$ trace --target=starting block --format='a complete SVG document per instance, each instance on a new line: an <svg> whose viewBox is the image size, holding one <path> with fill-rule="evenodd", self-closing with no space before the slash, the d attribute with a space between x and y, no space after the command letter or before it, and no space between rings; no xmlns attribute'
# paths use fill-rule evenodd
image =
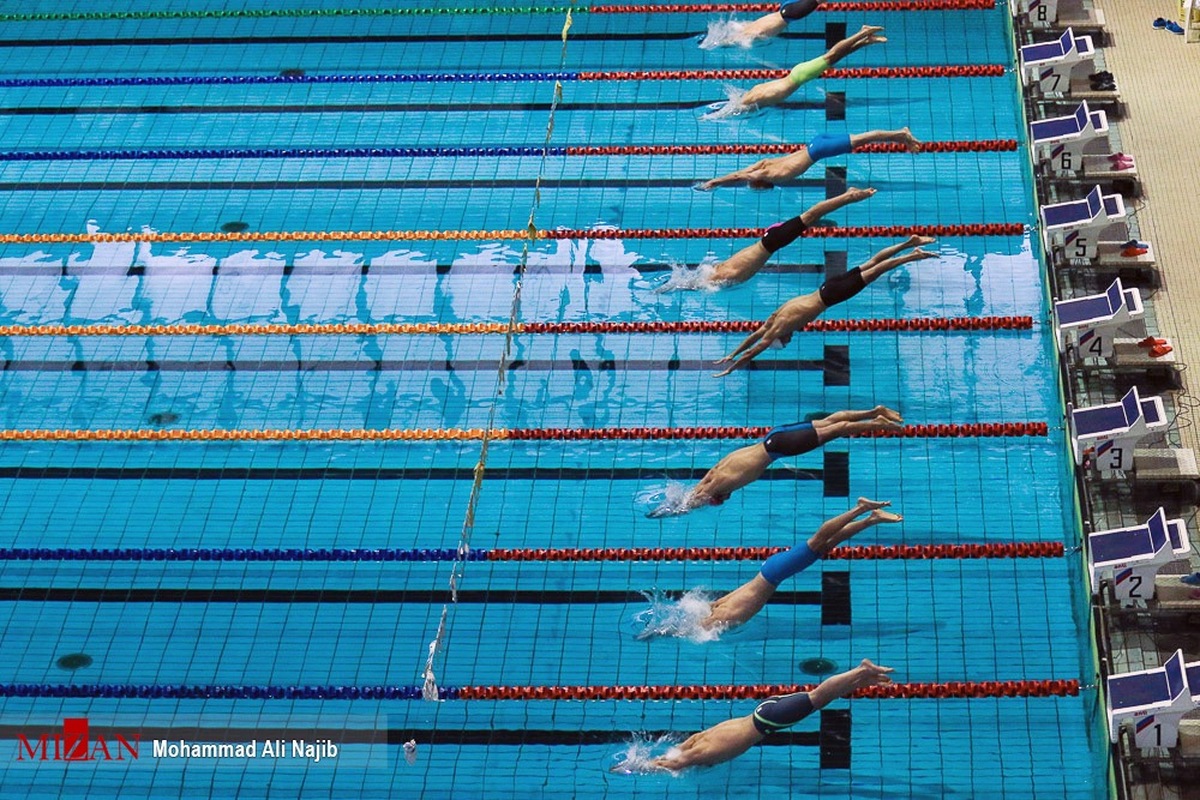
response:
<svg viewBox="0 0 1200 800"><path fill-rule="evenodd" d="M1181 519L1167 519L1165 510L1160 506L1144 525L1094 532L1088 535L1089 563L1092 591L1098 593L1101 579L1108 578L1112 580L1116 597L1123 606L1142 605L1155 594L1155 576L1163 565L1187 557L1191 550L1186 523Z"/></svg>
<svg viewBox="0 0 1200 800"><path fill-rule="evenodd" d="M1137 388L1133 387L1119 402L1069 411L1068 420L1076 463L1082 466L1086 453L1092 452L1098 469L1103 473L1130 469L1133 464L1133 451L1138 441L1149 433L1165 430L1168 424L1161 397L1140 398Z"/></svg>
<svg viewBox="0 0 1200 800"><path fill-rule="evenodd" d="M1088 144L1102 139L1107 142L1106 135L1109 129L1106 112L1102 110L1091 111L1085 101L1081 103L1072 114L1030 122L1031 143L1035 146L1040 161L1047 163L1052 173L1056 175L1074 175L1084 169L1084 151ZM1091 156L1089 166L1094 170L1104 165L1100 163L1107 160L1106 155Z"/></svg>
<svg viewBox="0 0 1200 800"><path fill-rule="evenodd" d="M1124 289L1118 277L1103 294L1093 295L1056 302L1054 311L1060 351L1066 352L1069 339L1074 338L1077 353L1084 358L1107 358L1113 355L1115 336L1119 328L1135 319L1143 319L1144 313L1140 292L1137 288Z"/></svg>
<svg viewBox="0 0 1200 800"><path fill-rule="evenodd" d="M1088 70L1092 68L1095 50L1090 36L1075 37L1073 29L1069 28L1057 39L1049 42L1025 45L1020 48L1019 57L1020 70L1023 84L1027 86L1037 86L1042 92L1053 93L1069 92L1071 85L1071 75L1076 66L1085 66Z"/></svg>
<svg viewBox="0 0 1200 800"><path fill-rule="evenodd" d="M1121 727L1128 722L1133 725L1135 746L1145 749L1150 748L1173 747L1177 744L1179 723L1182 716L1195 708L1200 699L1192 694L1191 679L1200 677L1200 663L1184 664L1182 650L1177 650L1162 667L1109 676L1107 680L1107 696L1110 737L1113 742L1118 742Z"/></svg>
<svg viewBox="0 0 1200 800"><path fill-rule="evenodd" d="M1061 249L1067 259L1095 259L1097 255L1099 238L1106 229L1119 223L1124 227L1127 211L1121 194L1104 195L1097 185L1089 193L1085 199L1043 206L1040 211L1047 250Z"/></svg>
<svg viewBox="0 0 1200 800"><path fill-rule="evenodd" d="M1083 0L1013 0L1012 9L1014 16L1022 15L1026 17L1031 27L1043 29L1058 28L1067 25L1077 28L1100 30L1106 25L1102 9L1086 8Z"/></svg>

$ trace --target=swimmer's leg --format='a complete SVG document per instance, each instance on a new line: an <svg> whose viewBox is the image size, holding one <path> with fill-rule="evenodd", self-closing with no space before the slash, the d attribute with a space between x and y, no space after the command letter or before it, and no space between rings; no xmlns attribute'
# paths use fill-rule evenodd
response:
<svg viewBox="0 0 1200 800"><path fill-rule="evenodd" d="M871 188L865 189L850 187L841 195L818 202L804 212L800 216L806 226L812 226L823 217L845 206L867 199L875 194L876 190Z"/></svg>
<svg viewBox="0 0 1200 800"><path fill-rule="evenodd" d="M809 698L816 710L822 708L835 699L846 696L862 687L892 683L887 674L891 672L891 668L876 665L865 658L858 667L826 679L809 693Z"/></svg>
<svg viewBox="0 0 1200 800"><path fill-rule="evenodd" d="M888 272L900 266L915 261L938 257L936 253L926 251L918 247L901 256L886 258L882 260L873 259L868 264L856 269L861 271L861 275L864 285L872 282ZM929 237L913 237L919 241L926 243L933 242ZM912 246L907 244L900 247ZM847 275L855 270L851 270Z"/></svg>
<svg viewBox="0 0 1200 800"><path fill-rule="evenodd" d="M883 430L900 430L903 426L897 421L881 415L872 419L853 421L827 422L828 418L821 420L814 420L813 425L820 444L825 444L838 438Z"/></svg>
<svg viewBox="0 0 1200 800"><path fill-rule="evenodd" d="M890 505L888 501L873 501L866 498L859 498L858 504L846 512L823 523L806 544L822 558L838 545L870 527L883 523L900 522L903 517L880 510L885 506ZM871 515L864 519L857 518L868 511Z"/></svg>
<svg viewBox="0 0 1200 800"><path fill-rule="evenodd" d="M870 420L880 416L887 417L897 421L902 421L900 413L882 405L866 410L842 410L818 419L813 423L827 423Z"/></svg>
<svg viewBox="0 0 1200 800"><path fill-rule="evenodd" d="M850 135L850 144L853 149L865 144L880 142L903 144L909 152L915 153L920 151L922 143L914 137L908 127L892 131L876 130Z"/></svg>
<svg viewBox="0 0 1200 800"><path fill-rule="evenodd" d="M857 33L837 43L821 57L826 62L824 68L827 69L852 53L868 45L887 42L886 38L878 35L884 28L880 26L864 26Z"/></svg>

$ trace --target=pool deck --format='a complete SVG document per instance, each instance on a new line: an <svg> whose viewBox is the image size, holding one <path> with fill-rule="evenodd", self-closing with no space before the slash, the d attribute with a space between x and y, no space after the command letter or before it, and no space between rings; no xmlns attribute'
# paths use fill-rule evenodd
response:
<svg viewBox="0 0 1200 800"><path fill-rule="evenodd" d="M1176 18L1177 0L1096 0L1096 7L1105 14L1108 43L1101 49L1107 70L1113 73L1128 113L1118 124L1122 151L1135 157L1145 196L1135 205L1140 238L1153 244L1165 288L1153 297L1158 334L1171 339L1180 363L1200 356L1200 303L1200 269L1196 269L1200 247L1200 197L1196 148L1200 134L1200 43L1184 44L1184 37L1151 27L1156 17ZM1200 451L1200 425L1177 425L1182 446ZM1195 375L1183 374L1192 394L1196 391Z"/></svg>
<svg viewBox="0 0 1200 800"><path fill-rule="evenodd" d="M1120 150L1135 157L1143 195L1134 205L1138 238L1152 243L1164 287L1152 295L1152 315L1148 319L1150 333L1171 339L1179 365L1200 356L1200 289L1200 269L1196 269L1200 245L1200 197L1195 147L1200 129L1200 43L1186 44L1185 37L1152 27L1154 18L1177 19L1177 0L1094 0L1094 6L1105 14L1107 42L1101 50L1104 68L1113 73L1127 113L1117 124ZM1159 631L1155 633L1136 627L1110 630L1114 671L1134 670L1161 663L1164 652L1182 645L1186 652L1195 641ZM1191 371L1182 374L1186 390L1175 397L1175 409L1185 413L1172 428L1178 445L1200 452L1200 428L1186 409L1199 381ZM1172 779L1161 783L1152 779L1129 786L1132 800L1200 797L1198 788ZM1200 558L1193 549L1192 564L1182 561L1164 567L1162 576L1200 569ZM1135 522L1126 509L1107 508L1104 516L1115 526Z"/></svg>

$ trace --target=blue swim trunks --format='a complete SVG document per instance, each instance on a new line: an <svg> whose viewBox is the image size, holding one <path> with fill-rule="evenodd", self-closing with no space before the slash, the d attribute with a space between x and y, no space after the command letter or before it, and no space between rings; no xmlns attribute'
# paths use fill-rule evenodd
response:
<svg viewBox="0 0 1200 800"><path fill-rule="evenodd" d="M807 149L810 157L814 163L829 157L846 154L852 151L851 139L848 134L827 134L823 133L817 135L808 145Z"/></svg>

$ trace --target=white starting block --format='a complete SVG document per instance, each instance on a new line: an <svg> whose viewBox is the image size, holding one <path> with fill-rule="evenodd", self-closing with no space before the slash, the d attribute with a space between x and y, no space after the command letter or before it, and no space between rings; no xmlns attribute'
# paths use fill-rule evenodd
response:
<svg viewBox="0 0 1200 800"><path fill-rule="evenodd" d="M1061 248L1066 259L1096 259L1099 237L1108 227L1119 223L1123 224L1128 212L1120 194L1103 195L1099 186L1095 186L1089 193L1085 199L1043 206L1040 212L1045 243L1048 250Z"/></svg>
<svg viewBox="0 0 1200 800"><path fill-rule="evenodd" d="M1173 561L1186 558L1191 551L1186 523L1181 519L1166 519L1164 508L1160 507L1144 525L1094 532L1088 535L1089 563L1093 593L1098 592L1101 580L1107 578L1113 581L1115 595L1122 606L1143 605L1155 594L1155 577L1162 566Z"/></svg>
<svg viewBox="0 0 1200 800"><path fill-rule="evenodd" d="M1054 93L1070 91L1071 73L1080 64L1092 69L1095 50L1090 36L1075 37L1073 29L1068 28L1059 38L1054 41L1021 46L1019 56L1020 70L1023 84L1027 86L1037 85L1043 92Z"/></svg>
<svg viewBox="0 0 1200 800"><path fill-rule="evenodd" d="M1085 101L1081 103L1071 115L1035 121L1030 124L1031 139L1040 160L1047 163L1055 175L1074 175L1084 168L1084 151L1089 144L1103 139L1106 145L1108 129L1107 115L1103 110L1091 111ZM1107 155L1091 156L1089 166L1093 171L1106 166Z"/></svg>
<svg viewBox="0 0 1200 800"><path fill-rule="evenodd" d="M1052 28L1070 24L1076 27L1103 29L1105 22L1103 13L1100 9L1086 8L1083 0L1013 0L1013 14L1026 16L1032 28Z"/></svg>
<svg viewBox="0 0 1200 800"><path fill-rule="evenodd" d="M1147 434L1164 430L1168 423L1161 397L1140 398L1137 388L1133 387L1119 402L1069 411L1068 420L1076 462L1081 465L1088 450L1092 451L1097 468L1102 472L1122 471L1132 467L1134 449L1137 442Z"/></svg>
<svg viewBox="0 0 1200 800"><path fill-rule="evenodd" d="M1174 747L1177 743L1180 718L1195 708L1200 698L1194 696L1190 683L1191 678L1200 676L1200 662L1184 665L1182 650L1178 650L1162 667L1110 676L1107 680L1107 695L1110 736L1113 742L1118 741L1120 730L1125 723L1133 724L1135 746L1145 749L1150 748Z"/></svg>
<svg viewBox="0 0 1200 800"><path fill-rule="evenodd" d="M1133 320L1143 318L1145 313L1138 288L1124 289L1118 277L1103 294L1092 295L1056 302L1054 312L1060 351L1065 352L1070 339L1074 339L1077 353L1083 358L1112 358L1115 336L1119 328Z"/></svg>

